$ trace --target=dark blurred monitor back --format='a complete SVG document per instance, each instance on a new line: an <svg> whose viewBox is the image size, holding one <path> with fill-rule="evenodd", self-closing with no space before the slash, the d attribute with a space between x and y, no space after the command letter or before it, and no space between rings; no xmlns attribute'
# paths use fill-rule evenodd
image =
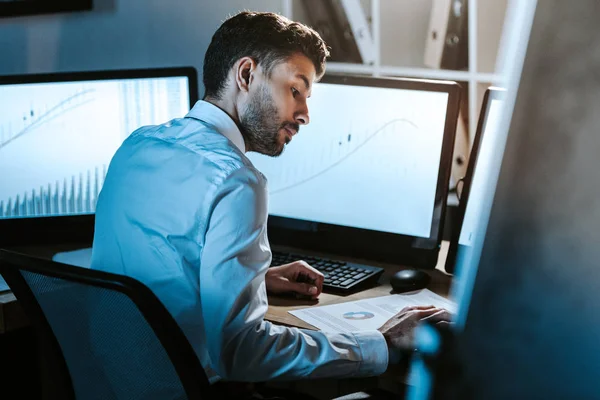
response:
<svg viewBox="0 0 600 400"><path fill-rule="evenodd" d="M470 300L459 308L459 319L464 320L464 328L457 332L454 373L440 391L442 398L523 399L598 399L598 377L600 370L600 317L597 311L600 293L600 135L597 130L600 125L600 31L598 27L598 3L594 0L572 2L545 0L537 2L533 23L496 191L488 190L485 197L486 209L491 211L485 237L479 236L474 247L479 256L464 260L474 283ZM506 98L515 95L509 85ZM514 2L524 8L526 2ZM481 222L487 224L487 216Z"/></svg>

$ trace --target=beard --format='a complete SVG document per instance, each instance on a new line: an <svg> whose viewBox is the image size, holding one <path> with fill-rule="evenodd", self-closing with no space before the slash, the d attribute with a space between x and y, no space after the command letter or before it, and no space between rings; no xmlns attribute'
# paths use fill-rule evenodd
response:
<svg viewBox="0 0 600 400"><path fill-rule="evenodd" d="M298 132L298 125L292 122L279 123L280 119L275 103L266 85L263 85L252 98L240 118L240 130L247 144L249 151L253 151L273 157L281 155L284 149L284 144L279 142L279 130L290 124ZM290 141L286 136L286 144Z"/></svg>

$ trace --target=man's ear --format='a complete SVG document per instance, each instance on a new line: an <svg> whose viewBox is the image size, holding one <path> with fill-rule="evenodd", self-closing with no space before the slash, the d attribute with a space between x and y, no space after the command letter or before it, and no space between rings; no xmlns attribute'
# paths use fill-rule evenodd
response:
<svg viewBox="0 0 600 400"><path fill-rule="evenodd" d="M250 57L242 57L236 65L235 78L236 84L239 90L243 92L248 92L250 84L251 84L254 78L254 74L256 71L257 63Z"/></svg>

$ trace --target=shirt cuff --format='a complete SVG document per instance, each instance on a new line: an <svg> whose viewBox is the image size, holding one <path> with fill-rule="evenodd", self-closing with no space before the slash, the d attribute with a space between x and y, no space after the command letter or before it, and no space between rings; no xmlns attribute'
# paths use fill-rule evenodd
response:
<svg viewBox="0 0 600 400"><path fill-rule="evenodd" d="M379 375L386 371L388 364L388 358L389 356L387 343L381 332L374 330L376 331L352 332L360 348L362 359L357 374L361 376L372 376Z"/></svg>

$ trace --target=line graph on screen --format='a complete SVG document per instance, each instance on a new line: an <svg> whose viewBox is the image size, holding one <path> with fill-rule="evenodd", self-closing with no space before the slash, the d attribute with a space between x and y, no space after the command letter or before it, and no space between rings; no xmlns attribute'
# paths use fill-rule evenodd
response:
<svg viewBox="0 0 600 400"><path fill-rule="evenodd" d="M279 174L271 174L269 178L271 195L276 195L309 183L320 178L345 163L354 163L360 165L371 163L389 162L390 155L378 153L376 149L389 147L399 140L421 134L418 126L410 120L402 118L389 121L372 131L365 130L361 132L345 133L337 135L331 135L333 139L320 149L320 153L316 158L314 153L302 163L297 164L291 169L281 170ZM407 164L397 165L404 168ZM394 167L388 164L387 167Z"/></svg>

